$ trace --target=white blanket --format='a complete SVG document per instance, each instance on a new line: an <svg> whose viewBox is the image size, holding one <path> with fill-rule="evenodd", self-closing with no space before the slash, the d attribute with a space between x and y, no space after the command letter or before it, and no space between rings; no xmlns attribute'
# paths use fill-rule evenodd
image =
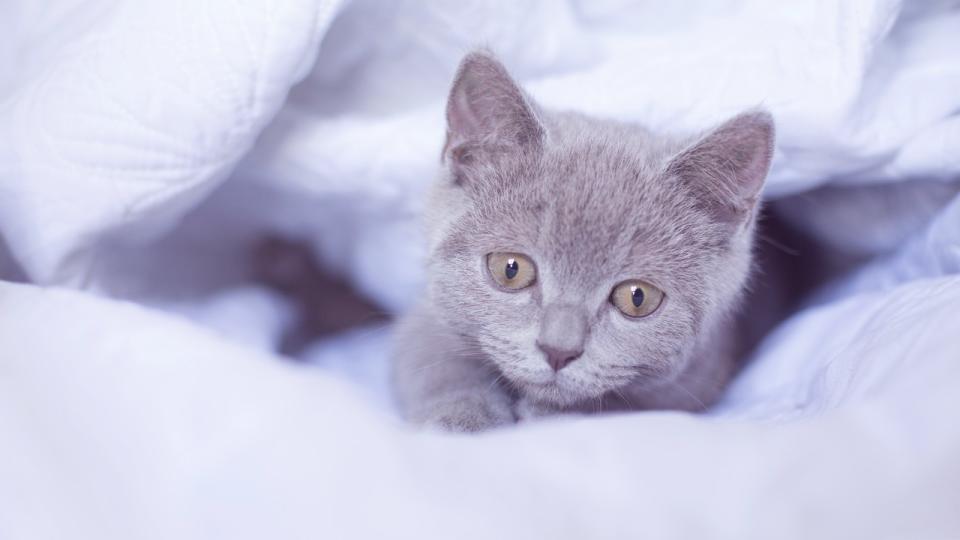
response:
<svg viewBox="0 0 960 540"><path fill-rule="evenodd" d="M696 130L754 104L771 108L779 125L777 154L767 193L773 198L829 182L861 183L960 178L960 15L946 1L902 6L893 0L778 4L756 1L661 3L621 0L446 3L296 0L13 1L0 21L0 238L0 278L25 274L33 284L0 284L0 538L348 538L619 538L960 537L960 392L960 199L951 202L921 234L834 287L829 301L796 314L772 335L717 409L707 416L660 413L557 419L467 438L411 432L396 419L384 386L389 328L359 330L315 345L306 365L292 366L271 353L290 309L270 293L240 284L242 260L252 240L268 230L310 238L327 264L393 311L407 307L422 284L418 215L424 186L433 178L443 131L442 102L457 59L477 43L491 46L542 103L679 131Z"/></svg>

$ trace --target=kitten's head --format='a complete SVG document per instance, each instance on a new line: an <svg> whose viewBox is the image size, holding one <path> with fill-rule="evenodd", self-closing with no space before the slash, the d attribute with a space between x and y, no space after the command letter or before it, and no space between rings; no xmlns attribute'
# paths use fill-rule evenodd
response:
<svg viewBox="0 0 960 540"><path fill-rule="evenodd" d="M448 134L443 153L444 174L431 202L432 223L430 296L448 324L474 339L505 377L532 399L563 405L593 398L638 379L654 382L674 376L689 363L698 338L710 332L735 306L748 274L756 206L772 154L773 124L767 112L745 112L696 140L658 137L638 126L591 119L571 113L549 113L537 107L493 57L483 52L469 54L462 62L451 91L447 110Z"/></svg>

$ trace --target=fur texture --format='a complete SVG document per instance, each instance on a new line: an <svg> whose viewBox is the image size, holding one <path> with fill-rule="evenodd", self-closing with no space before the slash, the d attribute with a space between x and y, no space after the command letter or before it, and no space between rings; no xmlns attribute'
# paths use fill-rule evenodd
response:
<svg viewBox="0 0 960 540"><path fill-rule="evenodd" d="M394 367L395 386L402 409L411 421L459 431L473 431L559 411L659 408L700 410L714 401L736 369L738 344L732 318L750 273L756 209L773 150L773 122L762 110L743 113L702 136L693 139L655 135L637 125L592 119L575 113L543 111L513 82L499 61L483 51L465 57L454 82L448 104L448 134L443 153L443 172L429 203L429 286L422 303L399 324ZM537 282L524 290L509 292L495 286L484 261L490 252L520 252L536 262ZM642 279L666 293L660 308L646 318L625 317L608 301L613 287L627 279ZM556 371L547 361L544 346L582 349L577 359Z"/></svg>

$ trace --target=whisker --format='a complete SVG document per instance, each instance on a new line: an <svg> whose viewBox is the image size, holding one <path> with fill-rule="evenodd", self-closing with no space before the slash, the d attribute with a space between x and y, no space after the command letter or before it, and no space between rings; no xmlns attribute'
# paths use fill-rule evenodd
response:
<svg viewBox="0 0 960 540"><path fill-rule="evenodd" d="M672 385L673 384L684 392L690 397L698 403L702 410L706 410L707 406L698 398L692 393L683 386L677 381L672 381Z"/></svg>
<svg viewBox="0 0 960 540"><path fill-rule="evenodd" d="M443 356L440 360L424 365L419 366L411 372L417 374L418 374L430 368L435 367L448 361L451 358Z"/></svg>
<svg viewBox="0 0 960 540"><path fill-rule="evenodd" d="M757 239L761 240L785 253L792 256L799 256L800 252L794 249L789 247L774 239L761 233L756 234Z"/></svg>
<svg viewBox="0 0 960 540"><path fill-rule="evenodd" d="M501 381L505 379L504 375L501 373L502 374L498 374L487 388L488 392L493 390L495 386L497 386Z"/></svg>
<svg viewBox="0 0 960 540"><path fill-rule="evenodd" d="M626 396L619 388L614 388L614 392L626 403L630 410L637 410L637 408Z"/></svg>

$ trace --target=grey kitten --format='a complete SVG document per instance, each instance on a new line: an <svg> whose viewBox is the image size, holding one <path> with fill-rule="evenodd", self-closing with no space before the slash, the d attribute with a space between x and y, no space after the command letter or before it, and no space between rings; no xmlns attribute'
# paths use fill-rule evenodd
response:
<svg viewBox="0 0 960 540"><path fill-rule="evenodd" d="M448 133L442 156L443 172L429 203L428 289L423 300L398 326L394 368L395 389L404 415L413 422L458 431L475 431L556 412L659 408L698 411L715 401L735 371L742 348L734 315L747 284L758 203L773 151L774 125L769 113L754 110L735 117L701 137L693 139L657 136L637 125L588 118L575 113L543 111L516 85L502 65L487 52L466 55L452 85L447 108Z"/></svg>

